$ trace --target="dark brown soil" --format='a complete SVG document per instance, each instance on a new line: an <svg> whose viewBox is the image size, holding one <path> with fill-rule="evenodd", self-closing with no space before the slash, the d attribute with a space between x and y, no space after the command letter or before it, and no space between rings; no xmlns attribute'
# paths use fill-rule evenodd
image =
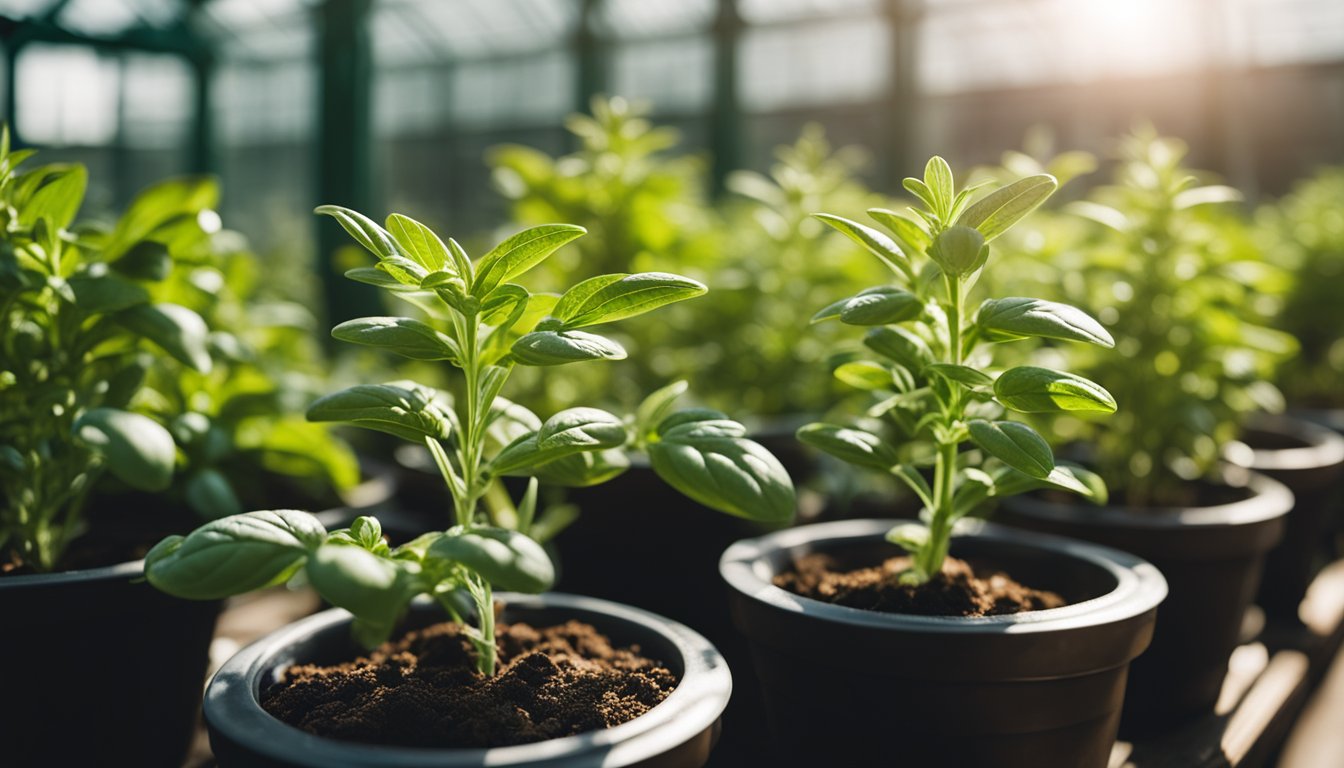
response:
<svg viewBox="0 0 1344 768"><path fill-rule="evenodd" d="M1059 607L1067 603L1059 594L1026 587L1003 573L995 571L976 571L965 561L949 557L945 559L942 571L924 584L913 586L900 583L899 575L911 565L909 557L892 557L878 566L844 571L833 558L824 554L811 554L798 559L793 570L774 577L775 585L806 597L846 606L882 612L940 616L976 617L1008 614Z"/></svg>
<svg viewBox="0 0 1344 768"><path fill-rule="evenodd" d="M458 624L444 623L409 633L354 661L332 666L297 665L287 670L285 678L262 693L262 706L276 718L320 736L366 743L423 747L496 747L541 741L610 727L632 720L662 701L678 683L675 676L660 663L640 656L638 647L618 648L591 626L573 620L563 625L538 629L525 624L498 624L499 667L495 676L487 679L476 671L472 649Z"/></svg>

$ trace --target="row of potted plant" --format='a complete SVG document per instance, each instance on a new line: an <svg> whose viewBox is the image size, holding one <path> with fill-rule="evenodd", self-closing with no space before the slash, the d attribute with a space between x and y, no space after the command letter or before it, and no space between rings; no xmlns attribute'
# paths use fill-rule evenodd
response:
<svg viewBox="0 0 1344 768"><path fill-rule="evenodd" d="M1122 723L1142 733L1210 708L1261 562L1294 502L1286 488L1215 460L1272 461L1251 451L1225 450L1231 416L1196 414L1173 430L1172 397L1209 409L1207 386L1248 389L1266 374L1235 355L1248 333L1229 264L1206 242L1190 242L1200 209L1228 196L1225 188L1191 186L1170 143L1135 139L1119 185L1076 208L1114 233L1087 232L1074 253L1109 254L1118 279L1088 269L1081 289L1103 285L1118 304L1079 294L1101 321L1055 298L979 297L1013 228L1056 190L1052 176L1031 174L986 192L955 188L951 169L938 157L905 186L919 202L911 211L871 210L879 229L828 213L817 216L888 269L887 282L818 308L817 327L866 326L861 349L821 367L858 394L862 415L850 423L815 422L798 429L799 442L903 484L923 507L923 522L849 521L780 531L731 546L720 563L737 625L747 639L778 744L792 761L878 763L897 748L930 764L1105 765L1121 718L1127 671L1136 657ZM367 317L335 327L335 338L460 370L447 391L404 381L353 386L310 403L308 420L354 424L408 439L429 453L451 500L439 524L393 546L373 516L333 530L308 513L284 509L226 516L153 547L142 569L153 587L199 604L157 596L163 620L143 619L142 663L188 691L200 675L217 599L301 576L338 609L296 624L235 656L213 680L205 700L213 747L222 765L513 764L705 764L733 684L723 656L696 631L625 605L544 593L573 561L541 546L574 519L574 509L545 502L542 484L585 488L631 476L632 455L693 502L742 518L780 526L795 515L795 490L783 465L736 421L708 408L674 409L684 383L657 390L624 417L590 407L560 408L544 419L500 394L514 370L558 382L556 365L621 359L627 352L604 325L703 294L701 282L662 272L598 274L551 295L514 282L584 232L571 224L526 228L476 259L412 219L393 214L382 226L351 210L325 207L377 261L348 274L420 309L417 317ZM117 370L148 341L188 366L214 360L193 353L202 315L158 306L176 325L127 322L151 296L121 289L137 280L112 239L83 238L72 228L83 172L65 169L13 172L22 159L5 152L6 296L6 441L24 461L13 474L35 484L6 502L6 547L37 553L52 540L31 534L35 500L92 482L43 478L45 472L107 469L125 482L164 488L192 442L149 417L159 400L108 399L100 365ZM1131 454L1120 470L1099 451L1078 450L1061 462L1033 424L1004 418L1005 411L1074 417L1115 412L1104 421L1032 422L1074 440L1136 411L1118 432L1154 427L1178 434L1187 451L1149 451L1145 473ZM422 687L451 698L546 692L521 729L492 741ZM9 615L36 616L64 576L0 578ZM1177 314L1165 329L1143 312L1186 290L1216 296L1235 321ZM51 619L20 652L132 615L117 608ZM173 258L177 226L202 227L205 198L196 210L129 229ZM425 751L396 722L440 712L450 748ZM56 425L21 423L31 398L46 396L59 376L83 377L69 401L35 411ZM1002 510L1019 527L1068 533L1059 539L969 520L985 506L1036 489ZM587 687L622 704L595 728L570 693ZM184 739L193 701L151 690L139 697L177 715ZM171 764L183 745L160 726L144 764ZM606 514L675 508L642 482L641 494ZM205 620L171 651L161 641L196 605ZM52 694L38 711L59 712L76 684L32 685ZM602 574L610 539L585 551L585 565ZM1052 494L1069 490L1103 506L1074 509ZM1165 474L1176 491L1165 497L1144 479ZM130 562L113 577L122 589L127 583L142 567ZM408 640L378 649L397 627L414 630ZM1042 339L1045 359L1012 353ZM168 715L140 713L139 734ZM640 574L606 571L608 579L638 581ZM1175 368L1158 360L1178 342ZM1105 478L1123 505L1108 508ZM1065 359L1069 349L1108 350ZM81 345L80 333L112 334ZM552 632L574 619L589 627Z"/></svg>

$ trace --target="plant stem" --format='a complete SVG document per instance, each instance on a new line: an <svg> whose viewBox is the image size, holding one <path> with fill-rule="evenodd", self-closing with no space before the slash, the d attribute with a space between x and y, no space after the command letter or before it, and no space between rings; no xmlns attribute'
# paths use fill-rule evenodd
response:
<svg viewBox="0 0 1344 768"><path fill-rule="evenodd" d="M940 572L949 549L954 508L955 480L959 441L940 437L937 440L937 454L935 458L933 507L930 511L929 539L921 551L918 564L924 575L929 578ZM947 309L948 351L949 363L962 365L962 328L963 282L960 276L945 275L949 303ZM949 388L951 400L947 405L945 429L948 437L955 433L956 422L961 418L963 409L960 389L952 384Z"/></svg>

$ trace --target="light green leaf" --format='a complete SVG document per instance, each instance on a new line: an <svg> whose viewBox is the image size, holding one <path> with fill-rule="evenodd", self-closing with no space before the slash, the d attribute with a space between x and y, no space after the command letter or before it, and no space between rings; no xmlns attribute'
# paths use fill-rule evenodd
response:
<svg viewBox="0 0 1344 768"><path fill-rule="evenodd" d="M399 258L406 260L399 251L391 235L376 223L356 211L336 205L324 205L316 208L315 213L331 216L361 245L380 259Z"/></svg>
<svg viewBox="0 0 1344 768"><path fill-rule="evenodd" d="M703 284L691 279L667 273L652 272L635 274L605 275L586 280L566 291L554 308L553 314L568 329L583 327L633 317L665 305L702 295L708 290Z"/></svg>
<svg viewBox="0 0 1344 768"><path fill-rule="evenodd" d="M566 331L535 331L524 335L512 344L511 355L521 364L537 366L555 365L590 360L618 360L627 357L624 348L611 339L581 331L570 330Z"/></svg>
<svg viewBox="0 0 1344 768"><path fill-rule="evenodd" d="M213 600L243 593L284 581L299 568L308 552L320 546L325 537L325 530L313 515L293 509L243 513L207 523L185 537L171 536L160 542L145 557L145 573L149 582L163 592L188 599Z"/></svg>
<svg viewBox="0 0 1344 768"><path fill-rule="evenodd" d="M447 248L434 232L424 225L404 215L393 213L386 220L387 230L405 254L421 265L429 272L440 271L452 266Z"/></svg>
<svg viewBox="0 0 1344 768"><path fill-rule="evenodd" d="M21 227L32 227L39 218L44 218L57 230L66 229L72 222L83 200L87 182L87 172L83 165L68 165L48 174L43 183L19 209L19 222Z"/></svg>
<svg viewBox="0 0 1344 768"><path fill-rule="evenodd" d="M1171 202L1174 210L1182 210L1202 205L1239 202L1244 199L1240 191L1232 187L1221 185L1208 185L1184 190L1176 194Z"/></svg>
<svg viewBox="0 0 1344 768"><path fill-rule="evenodd" d="M360 267L345 271L344 276L354 281L378 287L387 290L397 292L413 292L419 290L418 286L408 285L394 278L385 270L374 267Z"/></svg>
<svg viewBox="0 0 1344 768"><path fill-rule="evenodd" d="M529 475L547 484L576 488L587 487L607 482L625 472L630 466L630 460L621 449L608 449L574 452L543 463L522 472L511 473Z"/></svg>
<svg viewBox="0 0 1344 768"><path fill-rule="evenodd" d="M1069 305L1034 298L1011 297L1000 299L990 299L981 304L976 321L988 340L1010 340L1033 336L1053 339L1083 341L1110 348L1114 346L1114 339L1098 322L1081 310Z"/></svg>
<svg viewBox="0 0 1344 768"><path fill-rule="evenodd" d="M380 557L360 547L325 544L317 549L309 559L305 571L312 586L328 602L351 612L359 623L357 639L366 646L379 644L389 636L409 600L418 590L414 573L420 566L410 561Z"/></svg>
<svg viewBox="0 0 1344 768"><path fill-rule="evenodd" d="M142 414L111 408L94 408L81 415L73 425L75 433L82 441L103 458L112 474L134 488L150 491L164 491L171 483L176 456L176 448L171 434L160 424Z"/></svg>
<svg viewBox="0 0 1344 768"><path fill-rule="evenodd" d="M628 437L625 425L621 419L605 411L588 407L575 407L558 412L546 420L537 434L537 445L540 450L545 451L557 448L579 448L583 450L617 447L624 444Z"/></svg>
<svg viewBox="0 0 1344 768"><path fill-rule="evenodd" d="M915 278L909 258L892 239L877 230L841 217L823 213L813 214L813 217L827 224L867 250L897 272L904 275L913 283Z"/></svg>
<svg viewBox="0 0 1344 768"><path fill-rule="evenodd" d="M976 419L967 424L972 439L980 448L1009 465L1031 476L1039 478L1047 477L1055 467L1053 453L1047 442L1029 426L1014 421L998 421L992 422Z"/></svg>
<svg viewBox="0 0 1344 768"><path fill-rule="evenodd" d="M457 343L451 338L420 321L402 317L366 317L343 322L332 329L331 336L340 340L363 345L382 348L412 359L423 360L443 360L458 361L461 356Z"/></svg>
<svg viewBox="0 0 1344 768"><path fill-rule="evenodd" d="M508 238L485 255L477 266L476 277L471 290L473 295L482 298L489 294L495 287L524 273L543 261L562 246L586 233L584 228L568 224L548 224L527 229Z"/></svg>
<svg viewBox="0 0 1344 768"><path fill-rule="evenodd" d="M117 322L160 347L174 358L202 373L208 373L212 367L212 360L207 347L209 330L200 316L189 308L170 303L136 305L120 312L113 316Z"/></svg>
<svg viewBox="0 0 1344 768"><path fill-rule="evenodd" d="M867 211L870 217L891 231L905 253L910 254L925 254L932 241L929 234L916 222L902 215L890 210L878 208L874 208Z"/></svg>
<svg viewBox="0 0 1344 768"><path fill-rule="evenodd" d="M838 366L832 374L839 380L855 388L865 390L889 390L895 387L891 371L883 366L871 361L862 360L849 362Z"/></svg>
<svg viewBox="0 0 1344 768"><path fill-rule="evenodd" d="M712 508L738 517L765 522L784 522L792 519L796 508L795 490L787 472L774 456L754 441L733 435L735 431L720 419L697 419L678 421L676 413L659 426L660 440L649 445L648 453L653 469L664 481L691 499Z"/></svg>
<svg viewBox="0 0 1344 768"><path fill-rule="evenodd" d="M942 157L935 155L927 161L924 173L924 182L932 197L934 204L933 209L941 216L945 216L951 209L954 193L954 184L953 175L949 165Z"/></svg>
<svg viewBox="0 0 1344 768"><path fill-rule="evenodd" d="M920 552L928 542L929 536L929 531L924 525L916 523L905 523L894 526L886 533L884 538L889 542L896 545L913 554Z"/></svg>
<svg viewBox="0 0 1344 768"><path fill-rule="evenodd" d="M1008 408L1023 412L1084 411L1114 412L1117 406L1113 397L1101 386L1087 379L1069 373L1033 366L1020 366L1007 371L996 380L994 388L997 400Z"/></svg>
<svg viewBox="0 0 1344 768"><path fill-rule="evenodd" d="M952 275L963 276L974 272L984 265L990 253L984 237L978 230L963 225L954 225L939 233L929 250L929 257L945 272Z"/></svg>
<svg viewBox="0 0 1344 768"><path fill-rule="evenodd" d="M460 564L480 575L495 588L527 593L539 593L551 588L555 579L554 566L542 546L521 533L500 528L480 526L468 529L452 528L429 547L428 556Z"/></svg>
<svg viewBox="0 0 1344 768"><path fill-rule="evenodd" d="M1044 202L1058 187L1058 181L1047 173L1023 178L990 193L969 207L958 219L958 224L977 229L987 242L1001 234Z"/></svg>
<svg viewBox="0 0 1344 768"><path fill-rule="evenodd" d="M636 411L635 418L636 427L641 437L654 433L659 423L671 412L676 400L688 390L688 383L684 380L680 380L659 389L649 395L641 402Z"/></svg>

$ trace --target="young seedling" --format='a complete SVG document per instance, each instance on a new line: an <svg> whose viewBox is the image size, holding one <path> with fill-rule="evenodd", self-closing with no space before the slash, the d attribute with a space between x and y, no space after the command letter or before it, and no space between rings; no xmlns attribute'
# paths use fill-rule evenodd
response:
<svg viewBox="0 0 1344 768"><path fill-rule="evenodd" d="M52 571L82 527L85 502L96 483L107 471L131 488L152 491L166 490L173 478L177 447L169 430L131 407L148 371L162 362L142 342L191 369L206 373L211 367L206 324L198 314L178 304L153 301L151 290L173 270L176 251L206 236L197 215L215 204L216 190L209 181L169 181L143 192L111 230L73 224L86 188L86 169L77 165L49 165L19 171L32 150L10 152L7 128L0 137L0 487L0 559L40 571Z"/></svg>
<svg viewBox="0 0 1344 768"><path fill-rule="evenodd" d="M1116 403L1100 385L1066 372L1024 365L999 372L991 366L995 344L1035 337L1112 346L1112 339L1098 323L1078 308L1032 298L1014 297L984 300L973 314L966 311L967 295L989 260L990 242L1041 204L1058 186L1053 176L1035 175L1008 184L971 203L976 187L956 191L951 170L941 157L929 160L923 179L905 178L905 188L923 204L911 217L879 208L868 213L892 233L891 237L862 224L827 214L816 215L888 265L897 284L872 287L823 308L812 319L870 327L862 342L878 359L854 359L836 368L835 375L844 382L880 395L863 427L814 422L799 429L797 438L854 465L890 473L909 486L923 503L925 524L895 525L886 538L910 552L912 564L901 576L905 583L921 584L941 571L955 522L992 497L1003 497L1038 487L1060 487L1095 499L1105 493L1095 476L1079 468L1056 463L1050 445L1027 424L1001 419L1005 409L1028 413L1064 410L1114 412ZM932 465L932 485L923 471ZM977 450L961 452L967 442Z"/></svg>
<svg viewBox="0 0 1344 768"><path fill-rule="evenodd" d="M532 293L514 281L585 230L568 224L541 225L514 235L474 262L453 239L444 244L430 229L395 213L384 228L352 210L326 205L317 211L333 216L363 246L378 257L377 267L352 269L347 277L383 288L423 309L426 318L372 317L341 323L332 332L337 339L382 348L415 360L445 361L462 372L458 398L411 382L359 385L321 398L308 410L310 420L343 422L389 433L425 445L433 456L453 499L453 524L390 550L375 519L362 517L348 529L328 534L310 514L285 510L247 513L208 524L186 537L170 537L146 556L148 581L167 592L187 598L213 599L284 581L301 568L322 597L352 612L357 639L371 646L387 638L411 597L431 594L454 620L468 627L483 675L495 673L494 589L539 593L552 585L555 570L543 547L531 537L545 522L535 518L538 479L574 486L592 485L615 477L628 466L627 450L646 451L655 471L668 483L696 501L734 515L769 521L788 521L794 510L794 489L785 471L769 452L744 437L745 428L718 412L699 408L672 412L673 401L686 387L680 382L652 394L628 420L589 406L565 409L544 420L499 394L516 365L548 367L576 362L621 359L627 353L616 341L586 330L705 293L703 284L665 273L609 274L582 281L560 295ZM498 485L500 476L532 477L516 508Z"/></svg>

